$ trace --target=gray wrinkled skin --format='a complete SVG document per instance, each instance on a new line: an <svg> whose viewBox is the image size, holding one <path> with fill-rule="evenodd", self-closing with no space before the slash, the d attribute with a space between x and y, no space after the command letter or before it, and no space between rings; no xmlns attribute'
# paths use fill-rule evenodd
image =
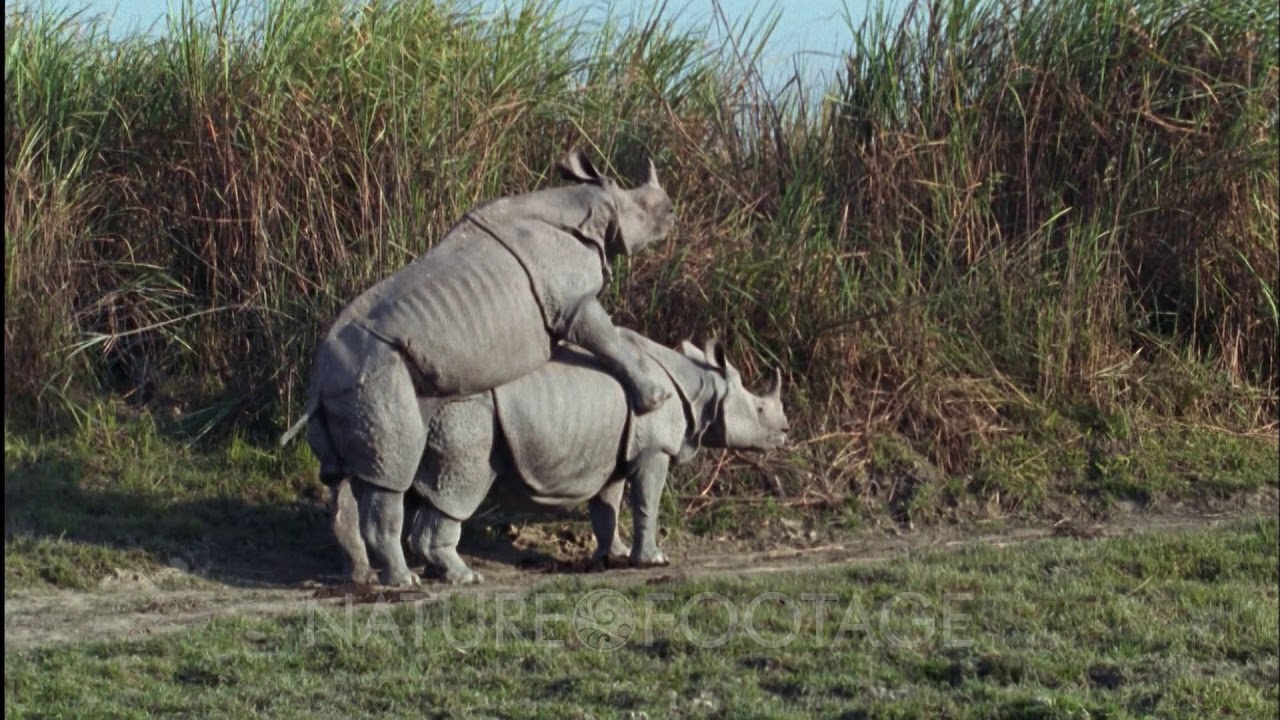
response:
<svg viewBox="0 0 1280 720"><path fill-rule="evenodd" d="M650 162L646 182L628 191L598 173L585 156L574 151L557 168L573 184L499 199L473 209L430 251L360 295L341 312L316 350L304 416L280 438L283 446L306 425L308 441L321 464L321 478L333 488L334 532L345 548L358 522L364 541L370 541L363 516L337 512L341 493L368 487L403 493L412 481L427 440L426 416L445 401L489 390L544 366L559 340L586 347L626 389L632 406L640 413L658 410L670 396L668 389L653 380L644 360L624 344L597 297L609 275L609 258L637 252L668 234L674 223L672 205ZM344 477L360 481L343 490ZM361 511L380 502L372 495ZM377 555L385 541L371 544Z"/></svg>
<svg viewBox="0 0 1280 720"><path fill-rule="evenodd" d="M408 544L445 581L457 584L481 581L456 553L462 522L473 514L493 487L537 507L563 508L587 501L598 546L595 560L626 557L635 565L668 564L656 543L658 505L670 464L688 461L700 446L769 450L785 444L787 424L781 401L779 375L763 397L745 390L740 377L714 342L703 352L684 342L680 352L657 344L625 328L620 332L628 347L652 360L653 378L680 399L642 416L630 410L624 390L593 356L572 347L557 348L550 363L532 373L488 392L425 410L430 413L426 449L412 487L419 501L409 523ZM383 577L412 577L395 538L403 520L403 494L357 487L355 495L362 519L368 518L388 553L377 552L388 565ZM629 485L634 518L633 545L628 549L618 536L617 519L624 488ZM343 545L350 566L369 572L364 555Z"/></svg>

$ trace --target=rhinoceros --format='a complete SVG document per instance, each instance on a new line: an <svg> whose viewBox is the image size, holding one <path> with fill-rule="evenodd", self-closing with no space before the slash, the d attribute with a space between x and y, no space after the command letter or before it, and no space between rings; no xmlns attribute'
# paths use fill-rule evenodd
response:
<svg viewBox="0 0 1280 720"><path fill-rule="evenodd" d="M557 342L566 340L589 350L627 389L632 406L639 412L652 412L672 396L643 367L645 361L624 345L597 296L610 275L609 258L634 253L665 236L674 225L673 204L660 184L652 160L644 184L626 191L611 178L601 175L582 153L574 151L556 169L573 184L495 200L469 211L433 249L357 297L339 315L316 349L304 415L280 439L282 447L309 422L307 438L321 465L321 478L331 489L334 504L333 529L343 547L358 543L358 528L341 508L350 506L342 478L355 477L365 484L403 493L410 486L427 438L421 403L433 408L448 400L486 391L544 366ZM367 574L367 568L352 567L353 580Z"/></svg>
<svg viewBox="0 0 1280 720"><path fill-rule="evenodd" d="M624 343L651 361L653 379L680 398L651 413L639 415L630 408L623 388L595 356L567 345L556 349L550 362L530 374L486 392L430 409L426 448L412 486L416 507L410 520L407 545L448 583L470 583L482 580L456 554L462 522L473 514L494 485L540 507L567 507L587 501L600 560L625 556L636 566L668 563L655 541L658 505L670 464L689 461L700 446L769 450L785 444L788 425L781 401L781 378L777 371L764 397L747 392L737 370L725 361L721 345L711 340L703 352L686 341L677 352L624 328L619 330ZM406 495L356 480L352 500L358 509L363 538L383 568L382 582L389 584L417 583L417 576L406 566L401 543ZM627 482L634 519L633 542L629 552L617 534L618 509ZM362 555L348 559L355 566L367 561Z"/></svg>

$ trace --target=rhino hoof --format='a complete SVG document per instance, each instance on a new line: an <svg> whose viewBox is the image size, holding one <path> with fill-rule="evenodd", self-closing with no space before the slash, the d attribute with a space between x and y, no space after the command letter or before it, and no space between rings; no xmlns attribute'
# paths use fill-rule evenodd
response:
<svg viewBox="0 0 1280 720"><path fill-rule="evenodd" d="M625 554L603 555L593 555L590 562L589 567L589 571L602 571L614 568L627 567L630 563L629 557Z"/></svg>
<svg viewBox="0 0 1280 720"><path fill-rule="evenodd" d="M666 566L670 564L666 555L660 551L652 555L648 556L633 557L631 560L631 565L638 568Z"/></svg>
<svg viewBox="0 0 1280 720"><path fill-rule="evenodd" d="M444 579L446 583L453 585L460 585L479 584L483 582L483 576L469 569L463 572L447 575Z"/></svg>
<svg viewBox="0 0 1280 720"><path fill-rule="evenodd" d="M369 585L376 584L378 580L378 573L369 567L365 567L361 569L354 569L349 572L348 576L351 583L359 585Z"/></svg>
<svg viewBox="0 0 1280 720"><path fill-rule="evenodd" d="M384 572L381 584L391 587L401 588L418 586L421 582L419 576L411 571L406 571L406 573L393 576Z"/></svg>

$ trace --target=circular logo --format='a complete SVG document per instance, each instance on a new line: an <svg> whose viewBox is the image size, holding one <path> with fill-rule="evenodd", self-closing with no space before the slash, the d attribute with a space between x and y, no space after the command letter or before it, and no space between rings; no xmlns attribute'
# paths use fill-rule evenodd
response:
<svg viewBox="0 0 1280 720"><path fill-rule="evenodd" d="M623 594L614 589L604 588L590 591L576 603L573 619L574 629L579 639L585 645L598 651L613 651L625 645L636 630L634 611L630 602Z"/></svg>

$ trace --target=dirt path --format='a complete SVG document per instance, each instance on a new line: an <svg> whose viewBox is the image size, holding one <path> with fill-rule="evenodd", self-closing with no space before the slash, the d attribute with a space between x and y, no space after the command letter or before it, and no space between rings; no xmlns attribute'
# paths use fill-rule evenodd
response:
<svg viewBox="0 0 1280 720"><path fill-rule="evenodd" d="M738 576L884 562L922 551L953 551L969 547L1018 545L1058 535L1086 540L1145 532L1164 532L1211 526L1243 516L1237 512L1216 514L1132 515L1100 523L1041 524L986 530L970 528L939 528L898 534L884 531L866 531L815 545L800 544L759 552L726 552L722 543L704 540L668 549L673 565L663 568L613 570L587 573L562 563L541 570L467 558L487 579L483 586L453 587L427 582L418 591L383 591L383 599L413 601L452 595L528 591L551 579L574 573L590 584L608 585L673 582L702 577L730 575ZM307 581L286 587L230 585L193 577L172 568L154 574L120 573L93 591L16 592L5 599L5 653L58 644L113 638L145 637L185 629L217 618L235 616L269 617L302 612L306 602L343 603L347 593L370 600L378 595L377 589L338 586L335 578Z"/></svg>

